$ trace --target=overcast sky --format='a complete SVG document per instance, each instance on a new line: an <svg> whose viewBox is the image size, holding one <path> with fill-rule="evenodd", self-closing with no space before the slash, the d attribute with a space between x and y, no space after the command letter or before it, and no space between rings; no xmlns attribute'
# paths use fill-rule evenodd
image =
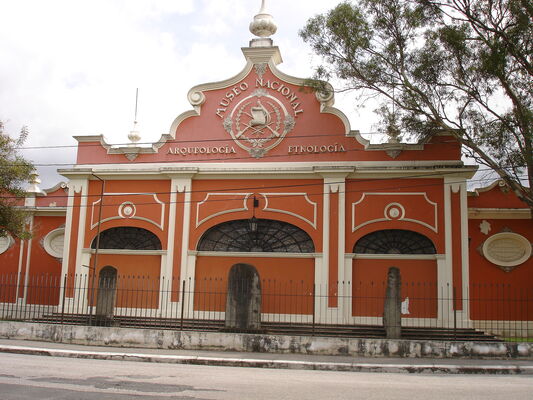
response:
<svg viewBox="0 0 533 400"><path fill-rule="evenodd" d="M16 133L23 124L29 127L31 134L25 146L75 145L74 135L103 134L109 143L124 143L132 127L136 87L140 92L138 117L143 142L156 141L162 133L167 133L176 116L191 108L185 97L189 89L198 84L226 79L241 71L245 63L241 50L253 36L247 27L261 6L259 0L0 0L0 119L6 122L7 132ZM267 8L278 24L278 33L272 38L281 50L284 61L279 68L288 74L305 78L312 74L312 66L320 62L297 34L308 18L331 9L338 0L267 0ZM370 132L374 118L370 109L356 111L352 96L337 96L336 106L349 116L353 129ZM75 150L71 148L58 150L27 150L23 153L38 164L73 163ZM63 178L53 172L59 166L39 167L43 188L51 187Z"/></svg>

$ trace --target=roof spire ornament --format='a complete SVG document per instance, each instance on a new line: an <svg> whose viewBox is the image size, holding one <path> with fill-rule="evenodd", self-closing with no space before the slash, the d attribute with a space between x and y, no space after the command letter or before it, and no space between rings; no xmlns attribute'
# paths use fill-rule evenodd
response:
<svg viewBox="0 0 533 400"><path fill-rule="evenodd" d="M262 0L262 4L259 13L255 15L254 19L250 24L249 28L251 33L260 38L261 39L253 39L251 43L251 47L255 47L272 46L272 39L269 38L276 33L277 27L272 16L266 12L266 0Z"/></svg>

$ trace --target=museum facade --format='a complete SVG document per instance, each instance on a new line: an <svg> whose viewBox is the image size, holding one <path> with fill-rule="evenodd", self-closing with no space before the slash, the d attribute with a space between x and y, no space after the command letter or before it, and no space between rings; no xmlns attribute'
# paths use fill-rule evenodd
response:
<svg viewBox="0 0 533 400"><path fill-rule="evenodd" d="M533 260L530 253L533 234L530 210L501 182L469 193L466 186L479 167L462 162L460 143L447 131L415 144L396 143L372 144L351 128L347 117L334 106L334 93L312 91L303 80L280 72L281 54L269 38L254 39L243 51L246 64L240 73L225 81L196 86L187 93L192 109L179 115L158 142L149 147L137 145L138 136L131 134L132 144L117 147L107 144L102 136L78 136L76 165L59 171L67 181L43 192L34 181L23 206L32 213L28 223L34 237L28 241L0 238L0 285L8 283L12 289L0 295L2 304L46 304L71 313L92 313L98 296L90 292L104 276L117 281L117 290L151 292L144 300L117 294L113 301L114 315L135 315L140 310L151 310L154 316L224 318L225 302L216 300L226 291L228 273L234 264L252 264L261 279L263 292L262 316L264 320L354 324L380 324L383 309L384 283L391 265L400 269L402 285L402 316L405 324L446 325L459 321L462 326L485 328L491 326L533 328ZM30 284L40 280L59 282L44 294ZM501 288L505 295L495 307L491 301Z"/></svg>

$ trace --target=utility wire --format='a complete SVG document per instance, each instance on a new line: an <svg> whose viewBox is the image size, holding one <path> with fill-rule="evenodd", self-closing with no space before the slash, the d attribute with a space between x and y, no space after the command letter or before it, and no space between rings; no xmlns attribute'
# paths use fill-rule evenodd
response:
<svg viewBox="0 0 533 400"><path fill-rule="evenodd" d="M215 139L189 140L182 140L174 138L166 141L163 144L175 144L200 143L198 144L213 142L232 142L239 141L246 142L246 139L236 139L228 137L228 138ZM13 149L20 150L49 149L75 148L79 147L79 142L78 144L66 145L27 146L16 147ZM335 137L353 139L355 138L352 136L348 136L344 133L338 134L331 134L317 134L286 136L285 139L298 139L303 138L326 137ZM131 142L121 143L108 144L111 148L120 147L126 147L131 146ZM82 147L102 147L102 144L96 139L96 143L84 143ZM141 145L152 146L157 144L160 142L139 142L135 145ZM378 132L364 133L359 133L359 135L381 135L386 136L386 134Z"/></svg>
<svg viewBox="0 0 533 400"><path fill-rule="evenodd" d="M396 185L388 187L356 189L350 190L339 190L339 193L345 194L354 193L363 193L370 190L380 192L387 190L393 190L419 188L428 188L442 186L442 183L426 184L406 185L400 186ZM241 188L209 189L209 191L218 191L223 195L227 191L235 191L283 188L289 187L290 188L304 186L324 186L324 182L320 183L303 185L280 186L248 188ZM144 195L170 195L170 192L141 192L137 193L124 193L126 194L114 193L106 194L105 198L115 197L129 195L127 196ZM187 201L164 201L163 204L193 204L205 201L205 198ZM301 193L270 193L272 196L283 195L284 198L299 197ZM135 203L135 206L144 205L159 205L162 203L155 201ZM224 199L209 199L210 202L215 202L242 201L242 199L236 199L232 200ZM327 193L321 191L314 193L304 193L310 197L321 196ZM84 197L91 198L100 198L100 194L75 196L80 199ZM59 206L62 208L68 207L75 208L91 207L92 205L88 204L84 206L80 205L64 206ZM114 207L122 205L123 202L117 203L103 204L102 207ZM199 190L197 191L179 192L182 193L206 193L208 190ZM65 196L47 196L46 199L57 197L58 198L69 198L73 196L63 195ZM400 195L405 194L398 190L394 195ZM330 182L332 185L344 183L345 182ZM484 181L485 179L472 180L475 181ZM229 195L234 195L237 193L226 193ZM17 197L11 197L12 199Z"/></svg>
<svg viewBox="0 0 533 400"><path fill-rule="evenodd" d="M58 167L100 165L133 165L152 164L199 163L206 164L220 161L227 165L232 162L245 161L249 163L258 163L258 160L251 160L249 155L244 155L240 157L232 155L231 158L225 157L213 158L208 154L204 154L207 158L184 158L188 156L178 154L171 154L177 159L135 161L109 162L78 163L74 162L68 163L33 163L32 165L36 167ZM369 150L357 148L345 148L344 151L331 152L312 152L289 154L267 155L261 159L263 163L273 159L289 157L293 158L335 154L341 154L359 152L363 152L367 154L371 154ZM293 147L321 147L326 145L296 145ZM18 163L0 165L0 169L18 165ZM338 162L356 162L359 160L342 160ZM289 161L292 162L309 162L307 159L300 161ZM331 162L330 160L326 161L317 161L315 158L314 162ZM146 155L150 156L152 154L145 154L141 153L139 156ZM124 154L113 154L113 156L121 156ZM414 160L405 160L409 162ZM442 160L446 162L451 160ZM408 149L405 151L411 151Z"/></svg>

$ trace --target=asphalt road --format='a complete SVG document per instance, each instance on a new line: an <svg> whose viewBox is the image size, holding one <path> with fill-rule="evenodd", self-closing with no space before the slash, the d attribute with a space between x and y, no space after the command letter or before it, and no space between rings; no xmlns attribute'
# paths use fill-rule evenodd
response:
<svg viewBox="0 0 533 400"><path fill-rule="evenodd" d="M210 399L253 400L271 399L282 400L286 399L325 400L341 399L448 400L466 399L473 400L533 400L533 376L469 375L421 375L285 370L200 366L58 358L26 355L0 354L0 400L45 399L108 400L145 399L155 400L170 399L206 400Z"/></svg>

